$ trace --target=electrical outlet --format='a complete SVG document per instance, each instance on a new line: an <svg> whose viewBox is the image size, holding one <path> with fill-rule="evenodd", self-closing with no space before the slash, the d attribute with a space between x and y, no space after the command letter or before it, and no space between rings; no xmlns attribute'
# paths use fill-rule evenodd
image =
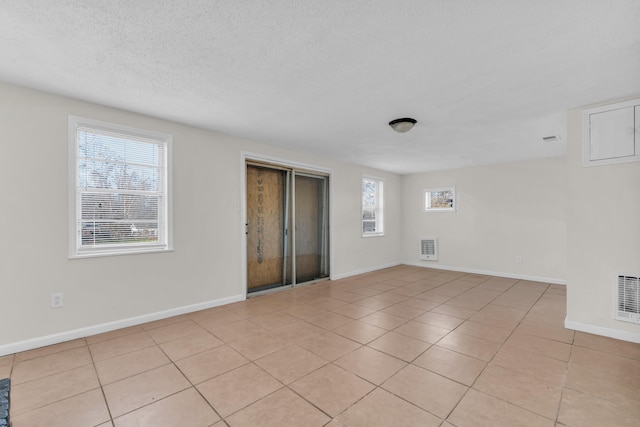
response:
<svg viewBox="0 0 640 427"><path fill-rule="evenodd" d="M51 307L54 308L58 308L63 306L64 304L64 297L63 293L54 293L52 294L51 295Z"/></svg>
<svg viewBox="0 0 640 427"><path fill-rule="evenodd" d="M523 260L522 256L516 256L516 263L520 264L524 261Z"/></svg>

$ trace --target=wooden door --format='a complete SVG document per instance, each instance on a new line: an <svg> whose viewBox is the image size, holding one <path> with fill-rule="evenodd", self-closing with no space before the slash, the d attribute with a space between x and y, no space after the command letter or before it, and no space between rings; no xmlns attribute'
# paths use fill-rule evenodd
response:
<svg viewBox="0 0 640 427"><path fill-rule="evenodd" d="M249 291L256 288L275 286L283 283L284 224L285 178L285 173L280 170L257 166L247 165L247 232L247 281Z"/></svg>

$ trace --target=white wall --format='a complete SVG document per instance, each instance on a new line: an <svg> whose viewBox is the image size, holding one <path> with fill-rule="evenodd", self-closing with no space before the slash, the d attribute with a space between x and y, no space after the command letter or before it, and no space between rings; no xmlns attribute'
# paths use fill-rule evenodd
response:
<svg viewBox="0 0 640 427"><path fill-rule="evenodd" d="M640 342L640 325L613 320L614 294L618 274L640 275L640 162L591 167L582 167L582 108L568 111L568 151L567 162L568 184L568 246L567 327L594 333Z"/></svg>
<svg viewBox="0 0 640 427"><path fill-rule="evenodd" d="M410 264L477 272L561 283L566 279L566 178L564 157L553 158L409 175L403 178L403 260ZM424 212L424 189L455 186L459 202L457 212ZM439 261L419 261L419 241L420 237L437 237L439 242ZM522 263L516 263L516 256L522 256Z"/></svg>
<svg viewBox="0 0 640 427"><path fill-rule="evenodd" d="M2 154L0 158L0 177L3 187L0 221L0 310L3 326L0 330L0 355L190 310L240 299L243 294L241 251L242 228L240 191L241 173L241 152L246 151L333 169L333 277L341 277L398 263L400 248L401 176L289 151L171 122L10 85L0 83L0 128L2 132ZM68 114L166 133L173 135L174 252L67 260L67 174ZM360 218L361 179L364 173L385 178L386 208L385 217L386 233L385 237L362 239ZM51 292L64 292L64 308L50 309Z"/></svg>

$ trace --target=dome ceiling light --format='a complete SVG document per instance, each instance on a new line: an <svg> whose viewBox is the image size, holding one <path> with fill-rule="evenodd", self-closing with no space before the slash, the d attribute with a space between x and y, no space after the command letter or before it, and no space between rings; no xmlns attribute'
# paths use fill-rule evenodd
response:
<svg viewBox="0 0 640 427"><path fill-rule="evenodd" d="M399 118L389 122L389 126L395 131L399 133L403 133L407 132L412 129L417 122L414 118Z"/></svg>

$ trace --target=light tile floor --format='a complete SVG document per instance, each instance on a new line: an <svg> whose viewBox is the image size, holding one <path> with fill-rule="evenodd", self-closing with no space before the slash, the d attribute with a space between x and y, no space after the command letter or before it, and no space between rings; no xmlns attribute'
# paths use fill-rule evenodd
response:
<svg viewBox="0 0 640 427"><path fill-rule="evenodd" d="M566 299L564 286L405 266L400 266L337 281L329 281L256 297L249 300L0 358L0 377L12 377L12 427L53 426L105 427L144 426L306 426L354 427L399 426L640 426L640 345L563 329Z"/></svg>

